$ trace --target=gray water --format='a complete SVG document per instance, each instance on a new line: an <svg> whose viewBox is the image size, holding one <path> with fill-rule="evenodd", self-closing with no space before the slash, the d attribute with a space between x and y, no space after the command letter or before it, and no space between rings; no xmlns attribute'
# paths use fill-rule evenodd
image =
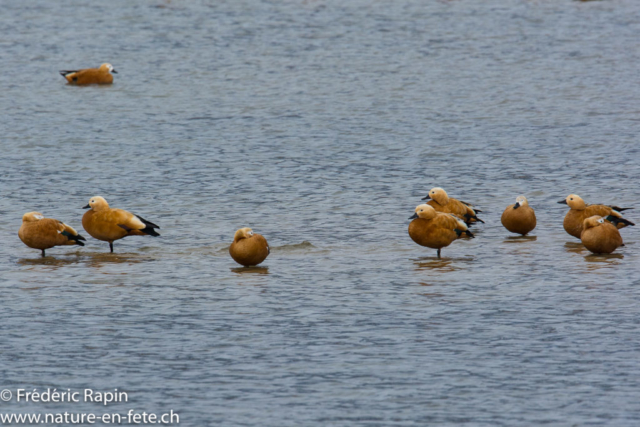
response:
<svg viewBox="0 0 640 427"><path fill-rule="evenodd" d="M626 246L608 256L593 256L561 228L566 206L555 204L572 192L591 202L639 207L640 55L640 4L631 0L593 2L504 0L416 1L108 1L2 1L0 51L0 141L0 234L1 308L0 389L123 390L130 396L127 404L0 402L0 413L170 411L179 412L181 425L206 426L612 425L636 426L640 418L639 227L621 230ZM407 235L408 217L434 185L481 208L486 225L474 226L475 239L454 242L438 261L434 250L415 245ZM94 194L160 225L161 238L133 237L115 242L115 254L81 229L82 208ZM69 223L88 238L87 247L54 247L44 258L17 239L23 213L35 210ZM249 226L266 237L273 251L260 268L238 268L226 251L236 229ZM500 214L520 193L527 196L539 222L530 238L514 238L500 225ZM111 87L67 86L57 70L97 66L110 61L118 72ZM629 220L640 222L640 212L628 211Z"/></svg>

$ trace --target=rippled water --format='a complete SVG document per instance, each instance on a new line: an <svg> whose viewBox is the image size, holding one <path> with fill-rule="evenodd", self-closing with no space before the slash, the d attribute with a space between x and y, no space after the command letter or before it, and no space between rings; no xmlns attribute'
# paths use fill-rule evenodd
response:
<svg viewBox="0 0 640 427"><path fill-rule="evenodd" d="M638 184L640 165L639 7L636 1L358 1L100 2L3 2L0 58L2 62L0 188L0 265L2 286L0 388L127 390L128 405L1 403L1 411L178 411L182 425L310 426L315 425L637 425L640 414L638 227L622 230L626 245L611 256L592 256L561 228L566 207L555 202L574 192L588 201L640 207ZM116 254L108 254L108 244L89 238L86 248L53 248L43 260L16 237L23 213L36 210L81 229L82 208L93 195L103 195L113 207L128 209L160 225L161 238L133 237L115 243ZM407 235L408 217L433 185L482 208L486 224L474 228L476 239L455 242L436 260L435 251L415 245ZM226 253L235 229L248 225L268 239L273 251L261 268L240 269ZM501 211L523 193L537 212L538 226L529 238L512 238L500 224ZM57 70L96 66L108 60L119 72L112 87L67 86ZM628 219L640 221L639 213L629 210Z"/></svg>

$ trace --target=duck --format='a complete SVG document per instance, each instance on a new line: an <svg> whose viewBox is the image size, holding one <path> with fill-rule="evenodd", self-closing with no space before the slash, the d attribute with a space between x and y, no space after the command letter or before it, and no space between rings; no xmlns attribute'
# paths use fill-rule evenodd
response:
<svg viewBox="0 0 640 427"><path fill-rule="evenodd" d="M85 238L79 234L75 229L59 220L49 218L45 218L43 214L39 212L26 212L22 218L22 224L18 232L18 235L21 241L30 248L40 249L42 257L45 257L45 250L55 246L72 245L84 246Z"/></svg>
<svg viewBox="0 0 640 427"><path fill-rule="evenodd" d="M504 211L501 217L501 223L509 232L525 235L532 231L536 226L536 218L534 210L529 206L528 201L524 195L516 197L516 203L508 206Z"/></svg>
<svg viewBox="0 0 640 427"><path fill-rule="evenodd" d="M484 223L485 222L477 217L477 213L482 211L473 208L473 206L468 203L452 198L450 198L445 190L439 187L433 187L422 200L429 200L428 204L432 206L437 212L450 213L455 215L465 221L468 226L476 222L480 222Z"/></svg>
<svg viewBox="0 0 640 427"><path fill-rule="evenodd" d="M264 261L270 253L270 249L266 239L262 235L253 232L251 228L246 227L237 230L234 235L234 239L229 248L229 252L234 261L246 267L258 265Z"/></svg>
<svg viewBox="0 0 640 427"><path fill-rule="evenodd" d="M621 235L616 226L606 221L600 215L594 215L584 220L583 225L583 230L581 234L581 240L583 244L587 249L595 254L611 253L619 247L624 245Z"/></svg>
<svg viewBox="0 0 640 427"><path fill-rule="evenodd" d="M113 84L113 76L111 73L117 73L117 72L110 63L104 63L98 68L92 68L77 70L61 70L60 74L65 77L69 84L81 85L98 84Z"/></svg>
<svg viewBox="0 0 640 427"><path fill-rule="evenodd" d="M131 213L122 209L110 208L106 200L100 196L93 196L84 208L89 210L83 215L82 222L83 227L90 235L96 239L109 242L110 252L113 253L113 241L129 236L138 235L148 235L156 237L161 235L154 230L161 227L137 215Z"/></svg>
<svg viewBox="0 0 640 427"><path fill-rule="evenodd" d="M409 235L413 241L419 245L431 248L436 249L438 258L441 258L441 249L448 246L463 235L473 238L475 236L469 231L465 222L453 214L437 212L430 204L421 204L416 207L413 215L408 219L413 219L409 225L408 230Z"/></svg>
<svg viewBox="0 0 640 427"><path fill-rule="evenodd" d="M570 209L567 213L563 222L563 226L566 232L572 236L580 239L583 226L584 220L598 214L607 221L611 222L619 229L628 226L634 226L634 223L622 217L621 212L633 208L622 208L615 206L610 206L598 204L590 205L586 204L582 198L575 194L571 194L557 203L568 205Z"/></svg>

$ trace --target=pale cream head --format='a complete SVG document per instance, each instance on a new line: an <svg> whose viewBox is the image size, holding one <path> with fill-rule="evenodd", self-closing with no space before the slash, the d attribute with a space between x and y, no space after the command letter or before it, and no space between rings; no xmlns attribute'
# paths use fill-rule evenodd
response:
<svg viewBox="0 0 640 427"><path fill-rule="evenodd" d="M28 212L23 215L22 220L24 222L31 222L38 221L44 218L43 214L38 212Z"/></svg>
<svg viewBox="0 0 640 427"><path fill-rule="evenodd" d="M419 218L426 219L430 219L434 218L437 214L434 208L431 206L427 204L420 204L422 205L418 205L415 209L415 213L418 217Z"/></svg>
<svg viewBox="0 0 640 427"><path fill-rule="evenodd" d="M589 228L596 227L604 224L606 222L605 221L601 216L595 215L584 220L583 225L583 230L585 230Z"/></svg>
<svg viewBox="0 0 640 427"><path fill-rule="evenodd" d="M448 195L445 190L439 187L433 187L429 192L428 196L439 204L441 205L445 205L447 204L449 200Z"/></svg>
<svg viewBox="0 0 640 427"><path fill-rule="evenodd" d="M115 72L114 67L109 63L105 63L100 66L101 71L102 70L105 70L111 73L111 72Z"/></svg>
<svg viewBox="0 0 640 427"><path fill-rule="evenodd" d="M586 209L586 204L583 199L579 196L575 194L570 194L566 199L567 204L571 209L582 210Z"/></svg>
<svg viewBox="0 0 640 427"><path fill-rule="evenodd" d="M245 227L247 228L242 228L236 231L234 237L234 241L236 242L242 239L252 237L254 234L251 228Z"/></svg>
<svg viewBox="0 0 640 427"><path fill-rule="evenodd" d="M93 196L89 201L89 202L88 206L95 211L97 211L109 209L109 206L107 202L103 197L99 196Z"/></svg>
<svg viewBox="0 0 640 427"><path fill-rule="evenodd" d="M516 198L516 204L520 206L528 206L528 202L525 196L523 195L521 195Z"/></svg>

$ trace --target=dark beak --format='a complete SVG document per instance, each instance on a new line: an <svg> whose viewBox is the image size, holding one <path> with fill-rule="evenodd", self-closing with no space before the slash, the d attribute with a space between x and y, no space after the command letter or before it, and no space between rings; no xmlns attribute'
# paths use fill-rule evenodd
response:
<svg viewBox="0 0 640 427"><path fill-rule="evenodd" d="M88 204L85 206L81 208L84 209L89 209L90 207L90 205Z"/></svg>
<svg viewBox="0 0 640 427"><path fill-rule="evenodd" d="M556 203L561 204L567 204L566 199L564 199L558 202Z"/></svg>
<svg viewBox="0 0 640 427"><path fill-rule="evenodd" d="M113 73L117 74L118 72L114 69L113 68L112 73Z"/></svg>
<svg viewBox="0 0 640 427"><path fill-rule="evenodd" d="M427 197L425 197L420 200L429 200L431 199L428 193L426 196Z"/></svg>
<svg viewBox="0 0 640 427"><path fill-rule="evenodd" d="M418 217L417 213L415 213L410 217L408 218L410 219L414 219L418 218Z"/></svg>
<svg viewBox="0 0 640 427"><path fill-rule="evenodd" d="M518 203L517 201L514 205L513 209L516 209L520 207L519 201Z"/></svg>

